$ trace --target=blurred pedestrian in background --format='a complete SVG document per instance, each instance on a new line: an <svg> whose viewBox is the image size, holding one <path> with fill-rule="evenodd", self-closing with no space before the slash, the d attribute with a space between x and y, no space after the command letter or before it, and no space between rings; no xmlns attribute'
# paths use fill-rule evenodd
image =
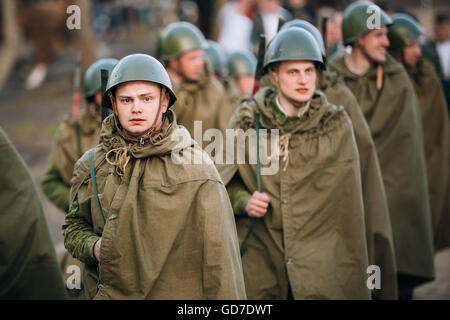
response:
<svg viewBox="0 0 450 320"><path fill-rule="evenodd" d="M313 24L316 20L316 13L314 9L310 7L309 2L308 0L285 0L282 2L284 8L288 11L289 11L292 17L292 19L300 19L305 20Z"/></svg>
<svg viewBox="0 0 450 320"><path fill-rule="evenodd" d="M252 46L250 42L250 38L252 27L252 20L254 16L255 5L256 1L254 0L234 0L230 1L227 1L222 7L218 15L219 23L219 32L218 41L221 46L228 52L235 50L252 50Z"/></svg>
<svg viewBox="0 0 450 320"><path fill-rule="evenodd" d="M267 45L270 41L276 34L280 25L284 22L291 19L292 15L285 9L281 5L281 0L257 0L258 12L253 22L251 34L251 42L253 46L255 52L256 47L259 42L259 35L264 33Z"/></svg>
<svg viewBox="0 0 450 320"><path fill-rule="evenodd" d="M436 14L434 29L435 33L435 39L425 44L422 49L425 57L429 59L434 64L436 71L442 82L442 84L446 98L448 111L450 112L450 19L448 14L444 13Z"/></svg>
<svg viewBox="0 0 450 320"><path fill-rule="evenodd" d="M343 13L340 11L334 11L328 19L327 21L326 30L325 41L327 52L328 58L335 54L342 55L345 53L345 48L343 44L342 29L342 25Z"/></svg>

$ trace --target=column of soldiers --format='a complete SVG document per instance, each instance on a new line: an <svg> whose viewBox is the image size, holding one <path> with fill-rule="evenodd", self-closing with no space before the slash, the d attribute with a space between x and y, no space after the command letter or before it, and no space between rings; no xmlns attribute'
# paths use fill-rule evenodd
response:
<svg viewBox="0 0 450 320"><path fill-rule="evenodd" d="M94 104L78 120L66 119L61 126L42 186L48 198L67 214L62 229L67 254L65 266L73 259L83 268L82 298L98 299L412 299L414 287L434 279L434 251L448 246L444 239L449 227L448 192L449 139L448 116L442 89L433 68L420 54L419 41L424 32L413 18L402 14L391 17L369 1L349 5L344 14L342 31L345 44L352 47L351 54L328 57L322 36L315 26L305 21L295 20L285 23L266 47L263 62L244 50L225 54L216 43L207 40L194 25L184 22L169 24L161 34L157 59L146 54L133 54L118 60L100 60L85 73L86 98ZM242 146L246 159L263 154L268 144L279 167L274 174L261 174L263 163L239 162L236 155L223 154L234 161L218 164L203 149L207 144L202 135L209 129L231 129L256 133L256 145L249 138ZM101 94L99 69L111 69L105 93ZM366 23L374 8L382 24L371 30ZM372 287L368 284L370 265L379 268L379 278ZM112 113L100 124L97 112L102 106ZM255 73L266 75L254 84ZM180 159L201 159L194 164Z"/></svg>

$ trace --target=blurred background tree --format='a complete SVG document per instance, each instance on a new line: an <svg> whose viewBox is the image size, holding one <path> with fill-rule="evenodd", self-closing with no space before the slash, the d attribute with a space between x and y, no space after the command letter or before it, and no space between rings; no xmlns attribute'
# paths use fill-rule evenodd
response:
<svg viewBox="0 0 450 320"><path fill-rule="evenodd" d="M17 15L17 1L1 0L0 16L1 26L1 32L0 40L1 38L0 57L0 92L14 65L19 46L20 36L16 17Z"/></svg>

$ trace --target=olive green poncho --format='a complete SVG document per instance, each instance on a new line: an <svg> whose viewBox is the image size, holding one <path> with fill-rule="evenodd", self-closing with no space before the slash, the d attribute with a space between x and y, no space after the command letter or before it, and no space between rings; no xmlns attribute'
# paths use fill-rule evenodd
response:
<svg viewBox="0 0 450 320"><path fill-rule="evenodd" d="M420 113L416 96L413 88L406 72L401 65L388 55L387 60L383 65L383 85L380 91L376 87L376 68L372 67L366 75L358 76L349 71L344 62L344 56L331 58L330 66L342 76L348 88L352 91L359 103L369 126L377 151L386 191L391 219L398 273L407 275L416 278L417 284L434 278L434 268L432 230L427 186L426 171Z"/></svg>
<svg viewBox="0 0 450 320"><path fill-rule="evenodd" d="M343 106L352 121L354 132L359 154L365 216L366 218L366 229L369 258L369 264L379 266L381 271L381 289L373 289L374 296L378 299L397 299L396 265L392 230L386 194L376 149L367 123L356 99L340 77L335 71L325 70L320 73L319 80L318 89L325 93L328 101L333 104L339 106Z"/></svg>
<svg viewBox="0 0 450 320"><path fill-rule="evenodd" d="M24 161L0 127L0 169L2 173L0 177L0 282L0 299L66 299L63 279L57 262L55 250L50 235L41 203L37 193L36 188L29 171Z"/></svg>
<svg viewBox="0 0 450 320"><path fill-rule="evenodd" d="M86 285L90 295L98 299L246 299L238 243L232 210L226 190L212 161L198 146L183 127L177 126L173 113L169 110L160 135L155 144L147 143L143 145L126 142L116 131L112 115L104 120L101 135L103 143L94 149L94 161L96 181L101 205L106 223L103 227L93 194L87 153L77 162L71 182L71 208L63 227L66 247L71 254L85 263L87 272ZM187 164L179 163L173 159L174 151L178 154L196 154L202 160L202 164ZM93 253L93 245L102 236L100 263L96 262ZM99 291L95 296L97 281L99 282ZM129 163L122 162L128 155Z"/></svg>
<svg viewBox="0 0 450 320"><path fill-rule="evenodd" d="M450 234L450 210L444 211L444 204L449 195L448 184L449 186L449 149L450 139L448 112L445 98L441 83L437 75L431 62L423 58L418 61L415 68L405 67L412 82L417 95L421 112L425 153L425 157L427 165L428 188L436 249L442 249L450 245L450 243L445 244L439 241L440 234Z"/></svg>
<svg viewBox="0 0 450 320"><path fill-rule="evenodd" d="M242 259L246 289L249 299L287 299L289 283L294 299L370 299L370 293L366 285L368 260L358 152L350 120L342 108L329 104L322 93L316 92L304 117L300 118L279 118L274 112L275 90L266 88L259 91L253 100L244 101L236 111L230 122L230 128L247 130L255 127L255 114L260 113L260 129L280 129L280 139L288 150L287 162L281 159L278 172L273 175L261 175L262 192L267 193L271 200L267 214L262 218L256 220L253 232L249 238ZM224 182L240 180L249 195L256 191L256 165L248 164L226 164L218 166ZM243 209L235 205L236 224L240 241L245 237L251 220ZM246 143L246 159L257 150L250 150ZM276 139L269 132L268 139ZM260 144L260 151L265 147Z"/></svg>
<svg viewBox="0 0 450 320"><path fill-rule="evenodd" d="M378 159L374 143L367 123L354 96L337 73L328 69L319 72L317 89L323 92L329 102L337 106L342 106L352 121L355 138L358 148L360 163L363 197L365 217L369 263L380 267L381 273L381 289L373 289L372 293L378 299L397 299L396 267L392 231L386 195ZM268 76L263 78L261 85L265 87L273 87Z"/></svg>

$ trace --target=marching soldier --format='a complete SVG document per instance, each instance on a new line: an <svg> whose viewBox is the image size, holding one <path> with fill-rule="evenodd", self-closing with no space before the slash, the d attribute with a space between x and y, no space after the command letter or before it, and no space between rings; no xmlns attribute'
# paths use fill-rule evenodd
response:
<svg viewBox="0 0 450 320"><path fill-rule="evenodd" d="M177 118L178 123L186 127L193 138L198 140L203 138L198 135L211 128L219 128L219 109L227 107L228 100L227 100L224 89L220 82L213 76L213 72L204 59L204 50L206 46L206 41L200 31L192 24L185 22L177 22L171 24L164 29L160 38L160 58L166 66L169 75L174 86L174 91L178 98L177 102L173 108ZM201 126L201 130L197 127L197 136L193 126L196 120Z"/></svg>
<svg viewBox="0 0 450 320"><path fill-rule="evenodd" d="M48 199L60 209L64 212L68 212L69 206L70 180L72 176L75 163L81 156L85 152L98 144L100 136L100 116L102 96L101 89L101 79L100 72L102 68L110 71L119 60L113 59L100 59L89 67L85 73L84 82L85 95L88 106L80 115L79 119L74 119L71 115L67 115L59 128L56 138L56 143L49 158L42 185L43 190Z"/></svg>
<svg viewBox="0 0 450 320"><path fill-rule="evenodd" d="M346 84L356 97L369 126L377 151L389 206L397 264L399 297L403 299L411 299L413 288L419 284L434 279L434 269L432 231L427 186L426 171L420 113L413 87L404 68L386 52L389 42L387 35L387 27L393 22L379 7L369 2L357 2L352 4L345 10L342 24L344 44L353 46L350 55L333 57L329 65L342 76ZM373 20L373 16L378 17L379 25L370 26L369 22Z"/></svg>
<svg viewBox="0 0 450 320"><path fill-rule="evenodd" d="M214 77L221 82L223 82L223 80L227 75L228 71L226 66L227 58L225 52L221 46L216 42L211 40L207 40L207 45L205 49L205 56L206 60L212 68L214 72Z"/></svg>
<svg viewBox="0 0 450 320"><path fill-rule="evenodd" d="M448 234L450 230L450 224L444 224L449 222L450 211L444 209L445 202L448 197L449 169L449 126L448 115L445 98L441 83L431 62L422 57L420 43L421 38L425 33L416 20L405 14L397 14L391 17L394 24L389 29L388 35L390 44L389 51L397 60L403 64L413 85L418 98L422 121L425 155L427 166L428 190L436 250L440 249L442 244L439 243L439 229L441 234Z"/></svg>
<svg viewBox="0 0 450 320"><path fill-rule="evenodd" d="M251 95L253 87L257 61L253 54L248 51L240 50L242 51L234 51L229 54L227 58L227 63L228 75L224 80L224 85L227 96L229 100L229 104L226 108L222 108L219 119L221 131L223 131L227 128L230 118L240 103L242 99L247 98Z"/></svg>
<svg viewBox="0 0 450 320"><path fill-rule="evenodd" d="M316 90L317 71L324 66L323 57L319 47L309 32L298 28L291 28L278 33L269 45L265 56L264 63L277 90L269 87L259 90L252 100L245 100L235 112L230 122L230 128L246 130L255 129L280 129L279 143L271 157L272 161L280 159L279 170L273 174L258 175L260 164L226 164L217 166L227 187L234 210L239 238L242 244L242 262L248 299L370 299L370 293L366 285L368 259L358 151L351 122L343 108L329 103L324 94ZM248 143L245 149L245 158L258 153L261 146L253 147ZM268 145L272 145L271 139L277 139L276 135L267 132Z"/></svg>
<svg viewBox="0 0 450 320"><path fill-rule="evenodd" d="M233 79L237 86L242 96L246 97L250 95L252 92L253 87L257 61L253 54L247 51L234 51L230 53L227 59L227 64L229 72L229 77Z"/></svg>
<svg viewBox="0 0 450 320"><path fill-rule="evenodd" d="M79 118L74 118L68 114L60 126L56 136L56 143L50 155L42 183L42 188L45 194L52 203L65 213L69 212L70 188L70 180L72 176L75 163L81 156L85 152L99 143L100 135L100 122L102 97L101 88L101 68L110 71L118 61L117 59L100 59L93 64L85 71L84 82L85 95L88 106L80 114ZM77 266L82 270L84 268L83 263L69 255L66 250L61 259L60 263L63 275L66 280L71 274L66 272L68 266L74 265ZM74 298L82 298L79 291L75 290L69 290L70 296Z"/></svg>
<svg viewBox="0 0 450 320"><path fill-rule="evenodd" d="M97 299L246 299L236 232L232 210L225 188L212 161L191 138L188 131L177 123L170 107L174 105L176 98L168 74L159 61L147 55L134 54L121 59L110 75L103 102L104 107L113 108L113 113L103 121L101 135L102 144L90 150L77 162L71 182L71 197L70 208L63 227L64 242L68 252L86 264L86 287L90 297ZM185 163L183 156L191 155L201 158L200 164Z"/></svg>
<svg viewBox="0 0 450 320"><path fill-rule="evenodd" d="M352 92L348 89L343 81L336 72L329 69L319 70L318 79L318 89L324 93L328 101L338 106L343 106L352 121L355 138L358 148L360 163L363 196L368 250L370 264L379 266L382 271L381 276L382 288L372 290L375 299L397 299L397 293L395 255L393 245L393 237L386 194L375 146L369 128L358 103ZM319 31L309 22L302 20L293 20L284 24L280 31L292 28L300 28L309 32L316 41L321 50L324 61L326 60L325 44ZM266 79L266 85L272 85Z"/></svg>

